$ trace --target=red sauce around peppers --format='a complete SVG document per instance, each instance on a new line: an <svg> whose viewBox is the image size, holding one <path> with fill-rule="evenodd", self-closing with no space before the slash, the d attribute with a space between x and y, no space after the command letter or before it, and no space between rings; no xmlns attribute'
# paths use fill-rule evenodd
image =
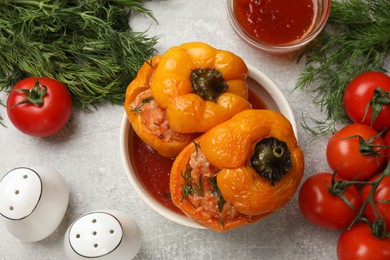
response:
<svg viewBox="0 0 390 260"><path fill-rule="evenodd" d="M241 26L243 30L256 39L269 44L285 44L291 42L300 38L308 32L313 23L314 11L313 0L234 0L234 12L238 22Z"/></svg>
<svg viewBox="0 0 390 260"><path fill-rule="evenodd" d="M169 185L170 172L174 159L175 158L169 158L163 157L143 142L136 134L132 134L129 139L129 146L130 158L131 158L135 173L146 190L158 201L164 206L172 210L177 213L184 215L181 210L174 205L171 199ZM263 101L250 90L249 93L249 101L254 109L265 109L267 108Z"/></svg>

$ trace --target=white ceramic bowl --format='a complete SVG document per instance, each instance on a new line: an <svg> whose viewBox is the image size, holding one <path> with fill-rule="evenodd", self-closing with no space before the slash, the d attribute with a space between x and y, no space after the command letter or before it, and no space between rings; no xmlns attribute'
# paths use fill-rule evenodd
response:
<svg viewBox="0 0 390 260"><path fill-rule="evenodd" d="M132 186L142 200L157 213L170 220L182 225L195 228L204 228L190 219L171 210L162 205L150 195L136 175L131 164L131 160L128 147L130 138L130 136L135 134L127 118L126 113L124 113L120 132L120 143L121 155L124 168ZM249 87L256 95L260 96L262 100L269 109L281 112L291 123L295 134L297 137L297 129L294 116L290 106L280 90L275 83L262 72L250 65L248 65L249 73L248 83Z"/></svg>

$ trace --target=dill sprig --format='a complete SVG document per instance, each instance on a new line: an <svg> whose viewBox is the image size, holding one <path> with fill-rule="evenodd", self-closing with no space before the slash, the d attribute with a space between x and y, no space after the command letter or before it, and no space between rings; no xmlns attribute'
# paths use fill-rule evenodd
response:
<svg viewBox="0 0 390 260"><path fill-rule="evenodd" d="M226 202L219 188L218 189L217 180L216 176L215 176L209 181L211 181L212 191L213 193L217 194L217 195L219 199L218 204L218 208L221 213L223 206L225 203Z"/></svg>
<svg viewBox="0 0 390 260"><path fill-rule="evenodd" d="M185 170L181 174L182 178L183 178L187 185L181 185L182 191L182 196L181 201L188 197L189 195L196 194L200 196L203 196L203 194L202 175L200 174L198 178L198 183L194 182L192 178L191 173L190 167L187 163Z"/></svg>
<svg viewBox="0 0 390 260"><path fill-rule="evenodd" d="M142 106L147 103L151 102L153 99L153 97L151 96L148 97L142 100L140 104L138 104L140 105L130 110L130 112L142 112Z"/></svg>
<svg viewBox="0 0 390 260"><path fill-rule="evenodd" d="M67 86L71 93L75 105L80 108L88 110L90 106L102 102L107 102L119 104L123 102L126 88L144 62L152 56L155 51L154 47L157 42L157 37L150 37L144 32L135 32L129 25L129 18L134 11L141 12L154 19L151 11L142 7L143 0L28 0L9 0L0 2L0 63L0 91L4 91L10 88L18 81L27 77L48 77L57 79Z"/></svg>
<svg viewBox="0 0 390 260"><path fill-rule="evenodd" d="M326 114L326 120L313 119L314 129L306 123L304 127L310 130L311 134L322 135L334 132L337 123L344 123L348 120L345 113L342 100L345 87L356 76L366 71L385 71L384 67L386 59L390 52L390 1L386 0L343 0L339 1L332 1L330 17L324 31L298 55L298 62L305 54L307 63L296 84L296 89L304 89L311 88L315 94L314 101Z"/></svg>
<svg viewBox="0 0 390 260"><path fill-rule="evenodd" d="M1 115L0 116L0 125L3 125L1 126L6 127L4 123L3 124L3 119ZM0 99L0 106L4 106L5 108L5 106Z"/></svg>

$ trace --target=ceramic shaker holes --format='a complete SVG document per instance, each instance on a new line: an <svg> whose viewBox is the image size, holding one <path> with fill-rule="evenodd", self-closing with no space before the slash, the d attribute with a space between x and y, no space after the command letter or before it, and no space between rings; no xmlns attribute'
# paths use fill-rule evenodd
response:
<svg viewBox="0 0 390 260"><path fill-rule="evenodd" d="M69 191L65 181L61 175L56 170L45 167L38 167L30 168L23 167L10 170L0 181L0 214L5 220L6 227L13 235L19 239L30 242L38 241L47 237L57 229L65 214L68 205L69 195Z"/></svg>
<svg viewBox="0 0 390 260"><path fill-rule="evenodd" d="M102 210L87 213L77 219L70 225L65 234L64 243L65 252L69 259L85 259L94 258L115 260L116 259L132 259L138 252L141 245L141 232L136 222L126 214L118 211L108 210Z"/></svg>

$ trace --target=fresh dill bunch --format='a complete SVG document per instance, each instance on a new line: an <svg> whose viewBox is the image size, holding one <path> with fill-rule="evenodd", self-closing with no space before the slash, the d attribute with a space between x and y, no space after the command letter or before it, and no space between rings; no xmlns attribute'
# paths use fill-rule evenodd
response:
<svg viewBox="0 0 390 260"><path fill-rule="evenodd" d="M310 89L315 93L314 100L326 114L326 120L311 119L314 127L304 123L304 127L314 135L324 135L336 131L335 126L339 123L344 123L348 122L343 105L343 94L346 87L353 78L366 71L385 71L384 66L390 51L390 1L386 0L343 0L339 1L332 1L330 16L324 31L298 55L298 62L305 54L306 58L306 66L299 78L296 85L296 89Z"/></svg>
<svg viewBox="0 0 390 260"><path fill-rule="evenodd" d="M0 2L0 63L0 91L7 90L20 80L27 77L48 77L57 79L67 86L72 96L75 105L86 110L100 102L108 102L119 104L123 102L127 86L136 75L139 69L145 61L154 55L157 37L150 37L144 32L134 32L129 25L130 16L134 11L143 13L155 20L150 10L142 7L143 0L8 0Z"/></svg>

